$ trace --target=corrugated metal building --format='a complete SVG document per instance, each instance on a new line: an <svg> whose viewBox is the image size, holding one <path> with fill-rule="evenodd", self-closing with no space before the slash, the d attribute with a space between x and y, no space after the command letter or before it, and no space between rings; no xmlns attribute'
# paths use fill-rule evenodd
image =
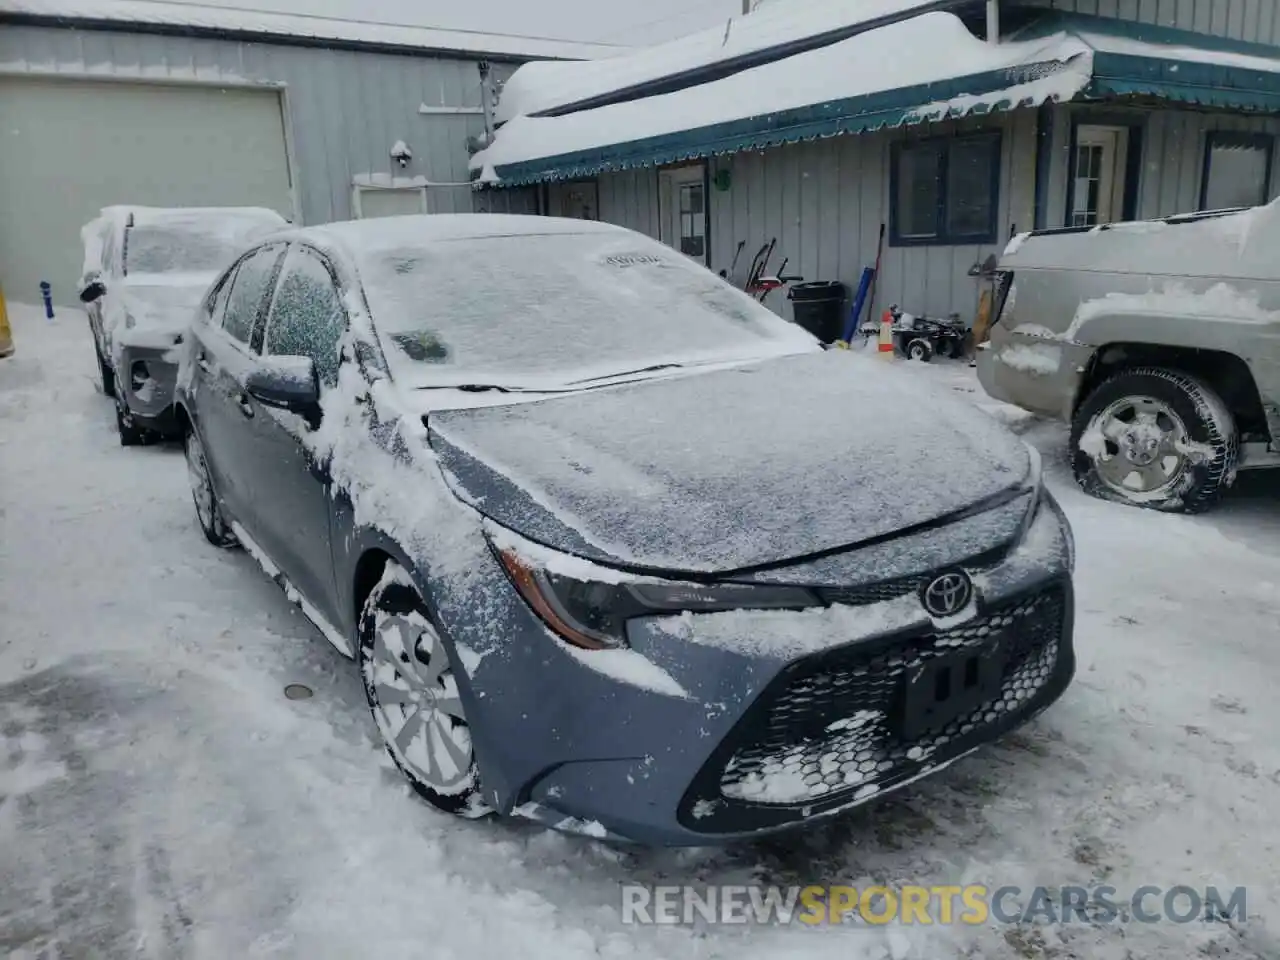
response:
<svg viewBox="0 0 1280 960"><path fill-rule="evenodd" d="M851 4L846 28L756 51L741 63L704 64L680 73L678 52L627 55L664 63L668 74L613 92L584 64L542 65L507 86L539 109L519 117L508 107L493 147L473 160L473 173L500 193L534 189L544 213L597 216L658 237L722 272L742 249L734 281L741 282L754 250L776 237L775 268L785 255L789 273L856 284L863 268L875 262L882 223L887 230L874 314L893 302L914 313L975 317L981 286L970 273L1017 232L1259 203L1280 195L1280 176L1273 159L1280 122L1280 20L1278 0L1003 0L996 11L991 70L962 69L960 63L983 60L963 43L926 43L962 22L975 46L987 41L988 5L960 0L881 0L869 5ZM780 108L759 90L802 83L808 74L833 90L862 83L855 95L826 94ZM877 61L886 77L870 88L855 65ZM900 60L902 75L928 76L928 82L894 83ZM931 72L910 60L931 57L939 61ZM769 305L785 314L786 300L776 295ZM703 108L719 102L719 117Z"/></svg>
<svg viewBox="0 0 1280 960"><path fill-rule="evenodd" d="M411 211L453 212L473 209L468 179L468 139L484 132L481 62L497 85L525 60L599 57L612 49L598 45L138 0L0 0L0 193L0 282L11 297L35 301L41 279L52 282L55 302L73 302L81 261L79 227L106 204L267 206L302 224Z"/></svg>

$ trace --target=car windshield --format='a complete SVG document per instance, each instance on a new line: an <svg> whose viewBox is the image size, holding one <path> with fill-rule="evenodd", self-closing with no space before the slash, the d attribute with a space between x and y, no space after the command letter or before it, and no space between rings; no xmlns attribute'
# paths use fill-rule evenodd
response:
<svg viewBox="0 0 1280 960"><path fill-rule="evenodd" d="M241 251L267 228L262 222L254 221L233 224L225 221L214 224L143 224L128 228L125 241L124 270L126 274L196 273L216 272L228 265Z"/></svg>
<svg viewBox="0 0 1280 960"><path fill-rule="evenodd" d="M817 349L814 339L681 254L646 238L619 232L471 238L371 252L359 263L364 289L394 377L410 385L492 385L514 387L572 383L673 364L745 359Z"/></svg>

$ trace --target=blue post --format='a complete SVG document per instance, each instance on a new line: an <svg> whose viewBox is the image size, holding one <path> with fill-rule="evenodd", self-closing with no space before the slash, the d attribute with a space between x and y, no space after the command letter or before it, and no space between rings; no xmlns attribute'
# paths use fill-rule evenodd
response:
<svg viewBox="0 0 1280 960"><path fill-rule="evenodd" d="M47 319L54 319L54 311L51 296L51 284L47 281L41 281L40 286L41 294Z"/></svg>
<svg viewBox="0 0 1280 960"><path fill-rule="evenodd" d="M851 343L858 330L860 318L864 308L870 285L875 274L875 268L867 267L863 271L852 308L846 323L843 339L845 343Z"/></svg>

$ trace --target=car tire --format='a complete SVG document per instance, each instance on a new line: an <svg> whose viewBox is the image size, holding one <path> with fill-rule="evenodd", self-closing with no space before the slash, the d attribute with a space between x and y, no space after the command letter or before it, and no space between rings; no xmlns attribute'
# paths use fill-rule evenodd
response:
<svg viewBox="0 0 1280 960"><path fill-rule="evenodd" d="M139 446L149 443L152 438L151 431L137 425L123 397L117 391L114 398L115 402L116 423L120 444L126 447Z"/></svg>
<svg viewBox="0 0 1280 960"><path fill-rule="evenodd" d="M1238 456L1238 437L1233 415L1215 391L1199 379L1179 371L1152 367L1122 371L1103 382L1083 401L1073 420L1070 443L1073 472L1079 485L1092 496L1166 512L1199 513L1210 509L1235 478Z"/></svg>
<svg viewBox="0 0 1280 960"><path fill-rule="evenodd" d="M917 338L910 341L907 346L906 353L909 359L924 362L928 362L934 357L934 349L931 343L927 339L921 338Z"/></svg>
<svg viewBox="0 0 1280 960"><path fill-rule="evenodd" d="M390 560L382 578L367 598L361 615L358 660L368 702L388 755L417 793L438 810L473 820L491 812L483 803L476 760L450 653L418 592L400 566Z"/></svg>
<svg viewBox="0 0 1280 960"><path fill-rule="evenodd" d="M225 519L213 484L202 442L194 429L189 427L184 436L184 450L196 513L199 524L207 540L214 546L225 548L233 546L236 540Z"/></svg>

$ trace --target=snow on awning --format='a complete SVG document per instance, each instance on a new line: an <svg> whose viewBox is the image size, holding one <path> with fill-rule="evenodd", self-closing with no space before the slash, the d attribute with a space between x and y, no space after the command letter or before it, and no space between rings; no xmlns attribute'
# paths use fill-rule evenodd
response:
<svg viewBox="0 0 1280 960"><path fill-rule="evenodd" d="M575 104L586 108L603 106L602 99L634 99L622 94L649 85L665 84L667 92L697 83L696 75L722 69L727 73L746 68L841 40L858 32L919 13L961 5L966 0L806 0L805 4L781 0L745 16L735 17L722 24L665 43L612 57L609 62L533 63L522 66L506 82L494 117L500 125L518 116L570 111Z"/></svg>
<svg viewBox="0 0 1280 960"><path fill-rule="evenodd" d="M506 186L591 176L604 172L659 164L1020 106L1074 97L1090 83L1092 49L1066 33L993 46L975 38L955 15L934 11L708 83L670 93L555 117L518 116L499 129L493 144L473 157L471 166L481 182Z"/></svg>
<svg viewBox="0 0 1280 960"><path fill-rule="evenodd" d="M1089 97L1106 98L1141 96L1236 111L1280 113L1280 60L1274 47L1191 33L1186 31L1096 17L1062 14L1047 18L1040 30L1067 30L1094 50L1093 79L1086 93Z"/></svg>

